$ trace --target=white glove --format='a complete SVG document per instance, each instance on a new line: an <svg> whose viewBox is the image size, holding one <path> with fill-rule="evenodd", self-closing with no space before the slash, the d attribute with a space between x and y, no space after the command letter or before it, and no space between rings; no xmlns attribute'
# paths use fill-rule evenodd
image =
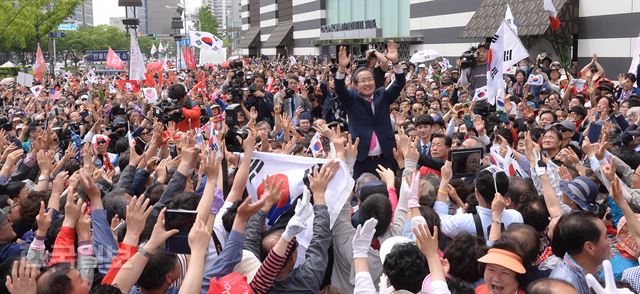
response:
<svg viewBox="0 0 640 294"><path fill-rule="evenodd" d="M310 201L310 192L305 186L303 189L303 195L302 199L298 199L295 209L295 212L288 223L282 236L285 241L290 241L296 236L306 229L306 220L313 214L313 210Z"/></svg>
<svg viewBox="0 0 640 294"><path fill-rule="evenodd" d="M420 206L419 201L419 197L418 192L419 194L420 176L420 172L415 172L412 176L412 180L411 185L407 193L408 208L419 208Z"/></svg>
<svg viewBox="0 0 640 294"><path fill-rule="evenodd" d="M378 222L375 218L370 218L363 224L365 225L360 224L356 229L352 242L353 258L367 258L370 245L371 245L372 239L375 233L375 229Z"/></svg>
<svg viewBox="0 0 640 294"><path fill-rule="evenodd" d="M594 290L596 294L621 294L634 293L626 288L616 288L615 280L611 264L609 260L604 260L602 264L604 273L605 283L605 288L603 289L596 279L592 274L587 274L586 277L587 284Z"/></svg>

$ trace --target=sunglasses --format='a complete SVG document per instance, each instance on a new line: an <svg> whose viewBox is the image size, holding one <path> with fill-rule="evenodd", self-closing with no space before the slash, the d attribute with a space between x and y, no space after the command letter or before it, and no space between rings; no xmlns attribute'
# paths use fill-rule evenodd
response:
<svg viewBox="0 0 640 294"><path fill-rule="evenodd" d="M106 141L104 140L100 140L102 141L97 141L98 146L99 145L103 145L106 144Z"/></svg>

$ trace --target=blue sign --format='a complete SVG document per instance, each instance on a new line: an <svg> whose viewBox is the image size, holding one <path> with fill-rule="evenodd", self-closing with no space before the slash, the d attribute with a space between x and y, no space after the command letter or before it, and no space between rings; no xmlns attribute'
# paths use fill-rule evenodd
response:
<svg viewBox="0 0 640 294"><path fill-rule="evenodd" d="M107 57L108 51L109 50L96 50L92 51L87 51L85 59L86 62L105 62ZM125 50L114 50L115 53L119 56L121 60L126 61L130 60L129 59L129 51Z"/></svg>
<svg viewBox="0 0 640 294"><path fill-rule="evenodd" d="M61 23L63 24L59 24L57 29L62 31L67 30L76 31L78 27L79 26L75 23Z"/></svg>
<svg viewBox="0 0 640 294"><path fill-rule="evenodd" d="M180 40L180 45L183 46L190 46L190 39L184 39Z"/></svg>
<svg viewBox="0 0 640 294"><path fill-rule="evenodd" d="M48 36L51 38L61 38L66 36L65 33L59 32L50 32Z"/></svg>

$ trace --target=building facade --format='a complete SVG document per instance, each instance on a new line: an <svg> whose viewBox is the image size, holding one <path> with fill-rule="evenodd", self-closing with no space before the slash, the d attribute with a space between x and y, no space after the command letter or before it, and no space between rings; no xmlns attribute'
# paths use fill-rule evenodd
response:
<svg viewBox="0 0 640 294"><path fill-rule="evenodd" d="M72 18L75 21L77 25L83 25L92 26L94 25L93 16L93 0L85 0L75 8Z"/></svg>
<svg viewBox="0 0 640 294"><path fill-rule="evenodd" d="M218 31L221 32L225 31L230 24L228 24L229 15L231 15L232 11L232 0L208 0L202 4L208 6L218 22Z"/></svg>
<svg viewBox="0 0 640 294"><path fill-rule="evenodd" d="M146 0L146 4L145 9L137 9L146 11L146 17L147 23L146 27L147 31L142 33L151 34L173 34L173 30L171 28L171 18L177 16L176 9L181 0Z"/></svg>
<svg viewBox="0 0 640 294"><path fill-rule="evenodd" d="M554 56L550 40L550 31L545 24L548 19L542 7L544 1L504 0L241 0L242 37L238 44L241 54L255 56L263 55L275 56L279 54L335 57L338 44L348 45L352 53L358 55L372 47L384 51L386 41L393 38L399 45L401 58L407 59L417 51L431 49L450 59L451 63L466 50L493 35L506 8L506 3L510 4L517 23L534 27L521 36L533 58L543 50ZM580 66L587 64L594 53L598 54L598 60L607 70L607 74L611 77L618 73L627 71L635 48L635 39L639 33L632 24L640 18L640 0L553 0L562 21L561 31L570 49L567 58L578 61ZM472 32L480 24L485 28L483 32Z"/></svg>

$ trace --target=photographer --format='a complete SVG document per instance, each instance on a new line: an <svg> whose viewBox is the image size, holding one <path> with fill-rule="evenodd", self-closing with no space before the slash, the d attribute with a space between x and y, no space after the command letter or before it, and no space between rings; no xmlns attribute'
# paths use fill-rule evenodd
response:
<svg viewBox="0 0 640 294"><path fill-rule="evenodd" d="M180 111L183 117L183 119L178 122L177 126L177 130L182 131L187 131L191 129L198 128L200 127L200 120L201 110L199 106L195 102L191 100L186 96L187 92L185 86L181 84L174 84L169 87L168 94L170 98L176 101L181 108L178 110L173 110L172 112Z"/></svg>
<svg viewBox="0 0 640 294"><path fill-rule="evenodd" d="M283 105L283 113L285 113L291 117L295 117L296 111L300 106L303 112L311 112L311 104L306 95L297 94L299 85L298 76L294 75L290 75L287 79L286 88L275 95L276 101L281 101Z"/></svg>
<svg viewBox="0 0 640 294"><path fill-rule="evenodd" d="M264 87L265 85L265 78L263 74L258 73L253 76L253 82L249 89L250 94L243 105L243 110L245 113L245 117L250 117L249 112L251 108L255 107L258 113L257 122L266 121L270 123L270 125L274 125L273 108L274 108L273 103L274 98L272 93L265 91Z"/></svg>
<svg viewBox="0 0 640 294"><path fill-rule="evenodd" d="M476 88L480 88L486 85L486 75L487 75L489 44L480 42L475 53L475 63L472 56L465 56L468 54L474 54L473 49L467 52L458 60L462 62L460 66L462 69L459 81L461 86L466 86L467 84L469 93L474 93ZM466 60L468 63L464 64Z"/></svg>

